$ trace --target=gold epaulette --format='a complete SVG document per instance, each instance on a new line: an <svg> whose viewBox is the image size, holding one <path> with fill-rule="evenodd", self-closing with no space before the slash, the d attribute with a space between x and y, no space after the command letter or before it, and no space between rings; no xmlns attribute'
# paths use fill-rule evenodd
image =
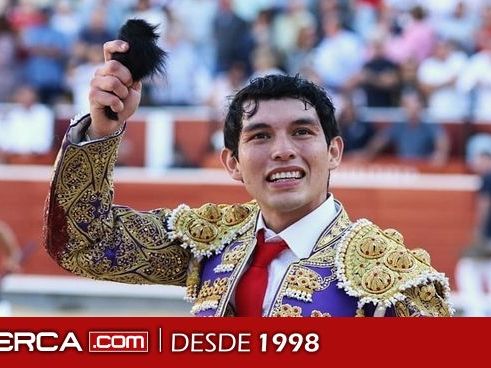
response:
<svg viewBox="0 0 491 368"><path fill-rule="evenodd" d="M196 257L209 256L213 254L219 254L225 246L229 244L243 234L255 224L259 208L255 201L242 204L231 204L233 205L207 203L196 209L192 209L185 205L178 206L172 213L167 221L167 225L171 239L179 239L184 247L189 247L191 251Z"/></svg>
<svg viewBox="0 0 491 368"><path fill-rule="evenodd" d="M444 274L437 272L430 264L430 258L428 253L422 249L408 250L403 243L403 237L398 231L391 229L382 230L366 219L356 221L340 242L336 255L337 273L339 282L338 286L343 288L349 295L359 298L359 309L368 303L388 307L393 306L397 307L402 304L411 305L413 309L418 309L422 315L446 315L445 309L450 315L453 311L448 305L449 288L448 281ZM431 311L431 305L435 306L438 310ZM420 311L423 307L422 301L426 310ZM436 303L430 302L432 297Z"/></svg>

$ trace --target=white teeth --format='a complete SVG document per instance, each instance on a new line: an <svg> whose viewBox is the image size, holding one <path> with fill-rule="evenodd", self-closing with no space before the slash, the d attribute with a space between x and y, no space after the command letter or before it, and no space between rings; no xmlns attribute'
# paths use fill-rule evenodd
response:
<svg viewBox="0 0 491 368"><path fill-rule="evenodd" d="M282 179L286 179L293 178L298 179L302 177L302 173L299 171L290 171L288 172L281 172L275 173L270 176L270 180L273 181Z"/></svg>

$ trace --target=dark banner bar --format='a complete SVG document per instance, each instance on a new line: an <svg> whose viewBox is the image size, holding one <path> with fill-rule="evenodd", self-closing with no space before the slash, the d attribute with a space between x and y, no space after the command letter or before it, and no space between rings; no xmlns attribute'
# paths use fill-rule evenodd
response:
<svg viewBox="0 0 491 368"><path fill-rule="evenodd" d="M487 337L475 338L477 331L491 330L491 319L483 318L424 319L358 319L314 318L310 319L262 318L150 318L52 317L30 318L0 318L0 367L112 367L125 368L154 367L222 367L251 368L268 365L272 367L308 367L314 364L321 366L384 366L400 367L404 366L425 367L465 362L466 366L472 366L486 362L485 352L489 350Z"/></svg>

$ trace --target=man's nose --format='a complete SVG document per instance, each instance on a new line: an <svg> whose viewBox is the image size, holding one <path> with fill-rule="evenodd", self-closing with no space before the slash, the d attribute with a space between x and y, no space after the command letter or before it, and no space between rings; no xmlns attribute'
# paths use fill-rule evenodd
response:
<svg viewBox="0 0 491 368"><path fill-rule="evenodd" d="M289 139L279 137L275 140L272 152L272 158L275 160L290 160L296 157L296 152L292 143Z"/></svg>

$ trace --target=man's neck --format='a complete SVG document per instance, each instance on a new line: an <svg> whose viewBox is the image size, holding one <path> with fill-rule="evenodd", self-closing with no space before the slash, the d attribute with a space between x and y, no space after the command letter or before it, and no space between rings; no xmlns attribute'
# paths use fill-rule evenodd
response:
<svg viewBox="0 0 491 368"><path fill-rule="evenodd" d="M323 204L325 200L314 206L310 207L302 207L297 209L293 211L284 212L272 211L268 211L268 209L261 209L262 214L265 225L276 233L279 233L298 221L316 209Z"/></svg>

